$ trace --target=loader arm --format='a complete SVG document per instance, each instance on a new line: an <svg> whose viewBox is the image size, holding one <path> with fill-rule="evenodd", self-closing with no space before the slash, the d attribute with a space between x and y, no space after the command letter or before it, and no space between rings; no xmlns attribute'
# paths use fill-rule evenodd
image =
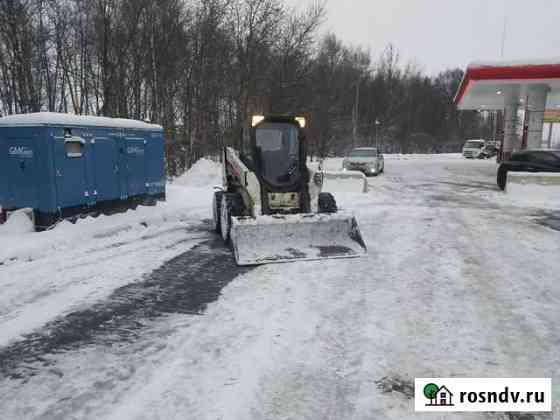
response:
<svg viewBox="0 0 560 420"><path fill-rule="evenodd" d="M226 146L224 156L223 175L224 191L235 192L241 193L248 215L255 217L261 214L261 189L259 181L256 175L244 164L236 150Z"/></svg>

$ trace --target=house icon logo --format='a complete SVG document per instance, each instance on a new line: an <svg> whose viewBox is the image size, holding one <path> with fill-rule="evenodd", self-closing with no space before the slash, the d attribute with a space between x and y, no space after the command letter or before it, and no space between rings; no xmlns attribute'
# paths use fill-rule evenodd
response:
<svg viewBox="0 0 560 420"><path fill-rule="evenodd" d="M450 407L454 406L453 401L453 393L445 386L439 386L433 383L430 383L425 386L423 391L424 395L429 401L429 402L425 404L428 407Z"/></svg>

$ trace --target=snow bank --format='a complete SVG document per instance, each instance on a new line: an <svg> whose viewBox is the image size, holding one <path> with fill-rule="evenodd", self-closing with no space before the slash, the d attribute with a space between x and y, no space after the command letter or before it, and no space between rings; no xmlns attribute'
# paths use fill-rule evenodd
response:
<svg viewBox="0 0 560 420"><path fill-rule="evenodd" d="M541 208L560 208L560 173L539 173L509 172L506 190L508 198L514 204L523 205Z"/></svg>
<svg viewBox="0 0 560 420"><path fill-rule="evenodd" d="M324 179L323 191L332 193L343 192L366 193L368 190L368 186L367 179L363 173L356 171L326 171Z"/></svg>
<svg viewBox="0 0 560 420"><path fill-rule="evenodd" d="M5 235L11 235L24 234L34 232L34 228L33 223L28 214L29 210L23 209L15 212L11 214L8 220L4 225L0 225L0 237L3 237Z"/></svg>
<svg viewBox="0 0 560 420"><path fill-rule="evenodd" d="M441 154L385 154L384 157L387 160L438 160L459 159L463 158L462 154L458 153L443 153Z"/></svg>
<svg viewBox="0 0 560 420"><path fill-rule="evenodd" d="M183 175L173 181L173 185L188 187L194 187L198 188L203 187L211 187L215 185L222 185L222 177L221 166L220 164L208 159L203 158L198 161Z"/></svg>
<svg viewBox="0 0 560 420"><path fill-rule="evenodd" d="M439 161L446 160L453 161L463 159L462 153L446 153L444 154L384 154L384 159L387 161L415 160L432 161ZM343 157L337 157L335 158L329 158L324 160L323 165L323 170L334 171L338 171L342 170ZM309 161L308 166L316 170L319 165L319 161L315 160L313 162Z"/></svg>
<svg viewBox="0 0 560 420"><path fill-rule="evenodd" d="M190 217L189 204L195 212L198 202L205 199L198 193L189 193L189 190L177 188L168 188L168 201L153 207L140 206L135 210L108 216L103 215L96 218L88 217L79 220L74 224L64 220L49 231L38 233L28 233L32 228L29 223L18 216L12 223L12 218L0 231L0 264L12 260L20 260L31 261L46 257L53 252L82 246L85 242L107 237L118 236L125 232L130 234L142 235L147 228L154 229L170 223L177 223Z"/></svg>
<svg viewBox="0 0 560 420"><path fill-rule="evenodd" d="M211 210L210 205L213 191L212 186L221 182L220 168L219 164L202 158L186 173L167 186L167 200L152 207L139 206L137 209L109 216L103 215L97 218L89 217L79 220L74 224L64 221L48 232L28 234L32 229L29 222L18 216L10 220L8 224L0 227L0 263L12 260L34 260L45 257L54 250L69 249L81 245L85 241L117 235L123 233L143 235L146 228L155 229L193 219L199 224L201 219L209 218Z"/></svg>

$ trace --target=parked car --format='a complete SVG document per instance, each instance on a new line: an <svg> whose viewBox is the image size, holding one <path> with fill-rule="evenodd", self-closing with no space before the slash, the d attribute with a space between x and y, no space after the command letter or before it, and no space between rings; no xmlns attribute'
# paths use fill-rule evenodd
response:
<svg viewBox="0 0 560 420"><path fill-rule="evenodd" d="M375 147L365 147L361 148L356 148L351 151L343 161L343 170L362 171L366 176L377 175L384 172L384 159L383 155L379 149Z"/></svg>
<svg viewBox="0 0 560 420"><path fill-rule="evenodd" d="M508 172L532 172L536 173L541 172L560 172L560 150L527 150L524 151L513 153L510 160L502 162L498 168L497 179L498 186L503 190L506 188Z"/></svg>
<svg viewBox="0 0 560 420"><path fill-rule="evenodd" d="M477 140L468 140L465 144L463 148L463 157L470 159L474 159L479 158L484 149L486 145L486 141L481 139Z"/></svg>
<svg viewBox="0 0 560 420"><path fill-rule="evenodd" d="M489 159L497 156L498 152L498 149L495 144L488 144L486 145L485 145L478 157L480 159Z"/></svg>

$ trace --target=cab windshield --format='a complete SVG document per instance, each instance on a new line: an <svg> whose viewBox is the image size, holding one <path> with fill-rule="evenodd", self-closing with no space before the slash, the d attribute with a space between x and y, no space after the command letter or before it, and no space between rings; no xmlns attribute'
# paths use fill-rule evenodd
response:
<svg viewBox="0 0 560 420"><path fill-rule="evenodd" d="M256 130L256 146L257 160L260 167L262 175L266 182L275 186L292 185L300 178L300 168L299 145L298 129L292 124L284 123L263 123Z"/></svg>

